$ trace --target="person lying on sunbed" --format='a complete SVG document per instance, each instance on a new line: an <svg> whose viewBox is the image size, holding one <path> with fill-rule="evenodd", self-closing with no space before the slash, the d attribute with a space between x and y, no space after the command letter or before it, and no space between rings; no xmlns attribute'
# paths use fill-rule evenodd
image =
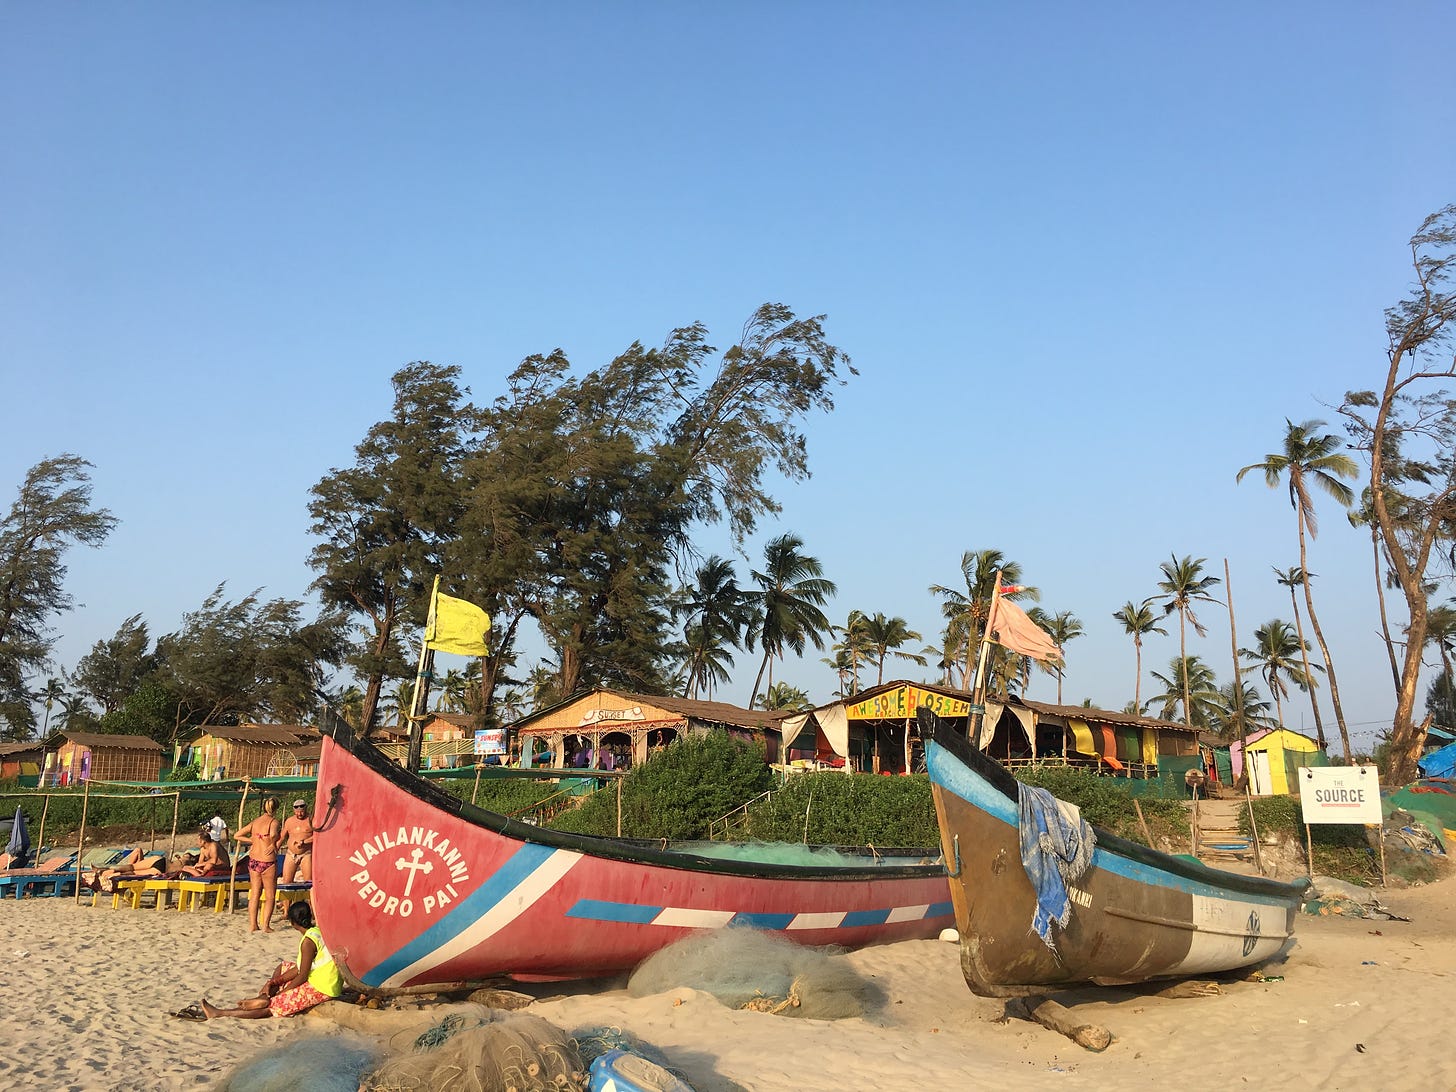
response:
<svg viewBox="0 0 1456 1092"><path fill-rule="evenodd" d="M231 863L226 849L219 843L214 841L206 826L205 827L198 832L198 857L195 863L186 865L168 874L168 878L175 879L204 878L230 875L232 871Z"/></svg>
<svg viewBox="0 0 1456 1092"><path fill-rule="evenodd" d="M290 924L301 935L296 962L287 962L280 964L257 995L238 1001L234 1009L221 1009L202 998L199 1008L208 1020L222 1017L249 1018L283 1017L297 1015L323 1002L340 996L343 991L342 975L315 924L310 904L302 901L290 905L287 916Z"/></svg>
<svg viewBox="0 0 1456 1092"><path fill-rule="evenodd" d="M92 890L110 894L115 892L115 883L118 877L139 878L164 876L165 854L148 854L140 847L135 847L124 859L113 866L92 872L88 881L83 873L83 884Z"/></svg>

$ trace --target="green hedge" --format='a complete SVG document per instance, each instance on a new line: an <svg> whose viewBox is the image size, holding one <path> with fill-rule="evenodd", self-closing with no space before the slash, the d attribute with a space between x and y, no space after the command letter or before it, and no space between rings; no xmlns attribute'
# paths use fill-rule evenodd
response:
<svg viewBox="0 0 1456 1092"><path fill-rule="evenodd" d="M940 845L928 775L879 777L827 772L793 775L769 800L751 809L748 834L752 839L828 845L857 846L869 845L890 848L932 848Z"/></svg>
<svg viewBox="0 0 1456 1092"><path fill-rule="evenodd" d="M83 791L79 789L51 789L48 808L42 797L6 795L15 792L14 783L0 787L0 814L12 817L17 806L24 812L32 842L39 838L43 809L45 814L45 842L51 845L75 836L79 830L82 815ZM143 830L153 827L160 832L170 833L173 813L173 799L169 797L106 798L93 796L86 811L87 829L125 826ZM229 813L227 804L215 801L182 799L178 812L178 832L190 834L215 814L223 814L230 827L236 822L236 807Z"/></svg>
<svg viewBox="0 0 1456 1092"><path fill-rule="evenodd" d="M761 794L772 784L772 775L758 746L718 731L701 736L679 739L627 774L621 785L622 836L641 838L705 839L710 823ZM596 835L615 836L617 828L617 802L615 786L589 796L580 807L563 813L550 822L551 828Z"/></svg>

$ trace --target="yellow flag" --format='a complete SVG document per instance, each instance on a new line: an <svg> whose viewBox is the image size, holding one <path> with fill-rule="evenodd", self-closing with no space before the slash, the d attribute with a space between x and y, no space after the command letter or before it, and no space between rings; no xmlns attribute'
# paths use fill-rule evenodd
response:
<svg viewBox="0 0 1456 1092"><path fill-rule="evenodd" d="M490 621L486 611L467 601L438 593L438 577L433 591L431 606L425 632L425 644L433 650L468 656L484 656L488 654L487 636L490 629Z"/></svg>

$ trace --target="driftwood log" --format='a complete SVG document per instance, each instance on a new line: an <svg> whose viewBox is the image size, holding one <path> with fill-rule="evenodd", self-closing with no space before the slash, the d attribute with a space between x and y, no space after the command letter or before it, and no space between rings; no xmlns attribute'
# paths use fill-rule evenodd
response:
<svg viewBox="0 0 1456 1092"><path fill-rule="evenodd" d="M1085 1049L1096 1052L1103 1052L1111 1043L1114 1036L1105 1028L1095 1024L1079 1022L1071 1010L1047 997L1034 995L1019 999L1015 1004L1027 1018L1063 1035Z"/></svg>

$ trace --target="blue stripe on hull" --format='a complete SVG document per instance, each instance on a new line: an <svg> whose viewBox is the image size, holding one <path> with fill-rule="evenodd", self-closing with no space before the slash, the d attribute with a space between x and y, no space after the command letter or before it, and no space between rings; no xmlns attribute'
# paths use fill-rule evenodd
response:
<svg viewBox="0 0 1456 1092"><path fill-rule="evenodd" d="M407 944L363 974L360 979L368 986L382 985L389 977L449 943L479 918L506 898L557 851L549 847L525 843L478 888L439 921L419 934Z"/></svg>
<svg viewBox="0 0 1456 1092"><path fill-rule="evenodd" d="M1013 845L1019 840L1019 819L1017 803L1000 792L933 741L926 745L927 763L932 781L1011 828ZM1240 891L1232 892L1216 884L1196 880L1159 869L1105 850L1098 845L1094 851L1092 863L1094 867L1139 883L1214 899L1259 903L1284 910L1288 905L1287 899Z"/></svg>

